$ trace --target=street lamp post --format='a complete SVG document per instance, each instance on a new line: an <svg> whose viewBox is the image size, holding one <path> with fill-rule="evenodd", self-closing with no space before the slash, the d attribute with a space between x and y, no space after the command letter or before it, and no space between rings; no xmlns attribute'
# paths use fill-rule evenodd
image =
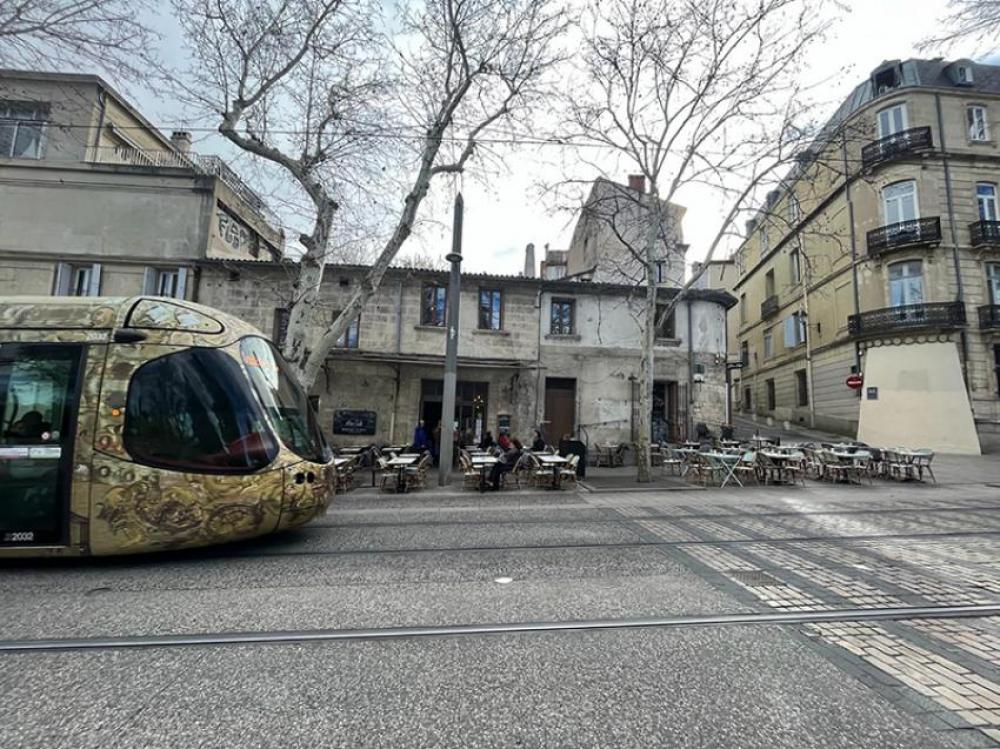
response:
<svg viewBox="0 0 1000 749"><path fill-rule="evenodd" d="M457 378L457 361L459 326L460 290L460 272L464 202L460 192L455 198L454 209L453 240L452 252L445 257L451 265L449 286L447 300L447 335L444 380L443 385L442 422L439 464L439 486L445 486L449 482L454 456L453 451L455 440L455 409Z"/></svg>

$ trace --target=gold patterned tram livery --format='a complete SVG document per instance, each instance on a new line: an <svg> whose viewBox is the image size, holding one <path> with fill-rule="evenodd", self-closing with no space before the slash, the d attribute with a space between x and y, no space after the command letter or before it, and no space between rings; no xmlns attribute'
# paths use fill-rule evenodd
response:
<svg viewBox="0 0 1000 749"><path fill-rule="evenodd" d="M331 457L308 399L277 350L254 328L217 310L186 302L158 298L0 297L0 556L108 555L200 546L251 537L304 524L325 511L336 486Z"/></svg>

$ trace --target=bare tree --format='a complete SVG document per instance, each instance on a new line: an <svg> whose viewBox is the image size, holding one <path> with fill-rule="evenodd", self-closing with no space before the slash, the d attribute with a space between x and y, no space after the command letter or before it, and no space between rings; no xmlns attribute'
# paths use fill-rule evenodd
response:
<svg viewBox="0 0 1000 749"><path fill-rule="evenodd" d="M941 34L926 39L919 45L922 50L941 47L947 48L959 43L973 45L979 54L988 55L1000 50L1000 0L951 0L948 6L950 13L942 19L943 29Z"/></svg>
<svg viewBox="0 0 1000 749"><path fill-rule="evenodd" d="M185 77L187 97L218 117L220 133L241 149L280 167L308 197L314 212L311 230L298 237L303 250L294 287L284 351L305 386L311 386L330 350L379 287L385 273L411 233L434 177L461 174L477 151L485 129L518 116L530 101L555 58L553 47L564 25L553 0L428 0L383 24L379 3L356 0L174 0L194 59ZM360 217L387 195L399 196L374 261L337 319L316 331L320 284L339 216Z"/></svg>
<svg viewBox="0 0 1000 749"><path fill-rule="evenodd" d="M673 295L657 293L657 263L674 258L680 249L680 227L671 224L676 214L668 207L691 186L712 189L719 207L718 223L701 271L736 231L736 224L768 181L778 181L776 172L791 161L807 132L798 122L804 113L803 94L796 73L809 47L821 34L821 0L666 0L654 4L640 0L601 0L593 3L581 21L582 50L577 85L568 89L566 136L573 143L606 149L611 156L605 161L587 160L598 173L608 174L607 165L644 177L645 191L623 190L615 194L616 207L604 216L637 272L643 295L639 317L642 340L636 446L639 481L649 481L651 418L658 302L660 319L670 315L702 273L696 273ZM632 228L626 232L619 223L621 216L631 217Z"/></svg>
<svg viewBox="0 0 1000 749"><path fill-rule="evenodd" d="M147 0L0 0L0 68L57 69L80 64L96 66L114 77L137 79L148 74L150 52L157 38L142 21L143 15L154 6Z"/></svg>

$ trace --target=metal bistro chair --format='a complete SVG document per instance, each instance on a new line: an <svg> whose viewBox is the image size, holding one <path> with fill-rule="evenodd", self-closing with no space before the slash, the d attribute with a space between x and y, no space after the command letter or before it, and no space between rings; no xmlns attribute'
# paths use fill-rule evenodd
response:
<svg viewBox="0 0 1000 749"><path fill-rule="evenodd" d="M805 457L803 464L804 473L806 477L816 480L823 480L823 464L818 455L817 449L813 447L802 447L801 449Z"/></svg>
<svg viewBox="0 0 1000 749"><path fill-rule="evenodd" d="M788 483L789 474L783 466L762 452L758 452L758 461L763 482L766 485L770 483Z"/></svg>
<svg viewBox="0 0 1000 749"><path fill-rule="evenodd" d="M896 450L892 449L886 449L885 454L885 469L889 478L897 480L906 480L914 478L914 467L911 462Z"/></svg>
<svg viewBox="0 0 1000 749"><path fill-rule="evenodd" d="M417 462L415 465L406 468L404 474L408 490L416 488L423 489L427 487L427 474L432 462L432 457L429 453L425 453Z"/></svg>
<svg viewBox="0 0 1000 749"><path fill-rule="evenodd" d="M911 460L911 465L918 471L918 480L923 481L923 474L926 471L934 483L936 483L936 478L931 468L931 463L934 457L934 452L929 449L924 448L922 449L914 450L915 455Z"/></svg>
<svg viewBox="0 0 1000 749"><path fill-rule="evenodd" d="M696 481L707 487L710 483L714 485L719 485L723 479L725 467L709 456L704 455L700 453L693 453L689 459L689 465Z"/></svg>
<svg viewBox="0 0 1000 749"><path fill-rule="evenodd" d="M754 483L761 484L760 470L756 452L748 450L743 452L734 469L734 476L743 483L752 478Z"/></svg>
<svg viewBox="0 0 1000 749"><path fill-rule="evenodd" d="M568 456L566 465L559 472L559 477L560 487L568 483L575 486L577 481L577 467L579 460L579 456L575 454Z"/></svg>
<svg viewBox="0 0 1000 749"><path fill-rule="evenodd" d="M338 493L351 491L354 487L354 475L359 459L357 455L336 470L336 490Z"/></svg>
<svg viewBox="0 0 1000 749"><path fill-rule="evenodd" d="M469 455L464 451L459 452L459 467L463 474L463 489L479 489L480 481L480 473L474 466Z"/></svg>
<svg viewBox="0 0 1000 749"><path fill-rule="evenodd" d="M533 456L529 453L524 451L511 472L503 474L501 480L504 484L509 480L513 481L518 489L522 488L522 484L530 486L531 482L533 466L536 462Z"/></svg>
<svg viewBox="0 0 1000 749"><path fill-rule="evenodd" d="M822 475L824 479L833 482L850 481L850 473L847 466L840 462L836 455L826 448L821 448L815 452L822 465Z"/></svg>
<svg viewBox="0 0 1000 749"><path fill-rule="evenodd" d="M664 475L668 473L673 476L681 476L683 473L685 462L682 456L669 446L663 446L663 456L661 462L661 471Z"/></svg>
<svg viewBox="0 0 1000 749"><path fill-rule="evenodd" d="M394 492L398 490L398 475L396 471L389 467L387 459L380 456L377 460L377 475L380 492L390 491Z"/></svg>
<svg viewBox="0 0 1000 749"><path fill-rule="evenodd" d="M532 463L531 474L533 486L538 487L546 488L554 486L553 473L552 469L543 465L538 459L532 456Z"/></svg>

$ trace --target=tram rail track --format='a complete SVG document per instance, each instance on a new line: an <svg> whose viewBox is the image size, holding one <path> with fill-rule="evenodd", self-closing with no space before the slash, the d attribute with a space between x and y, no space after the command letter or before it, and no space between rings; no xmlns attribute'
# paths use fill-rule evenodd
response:
<svg viewBox="0 0 1000 749"><path fill-rule="evenodd" d="M757 512L701 512L684 514L664 513L630 516L623 515L619 518L603 517L584 518L567 520L563 518L518 518L499 520L492 518L469 520L399 520L353 522L348 518L343 518L344 522L324 522L331 519L340 518L346 515L389 514L397 510L380 508L350 509L331 509L322 519L312 521L308 528L379 528L403 526L490 525L498 523L504 525L543 525L547 523L613 523L625 520L710 520L715 519L730 520L743 518L818 517L842 516L851 517L911 514L932 515L960 512L985 513L1000 512L1000 504L980 507L975 506L941 507L894 507L881 509L836 510L781 510ZM406 513L471 513L478 512L497 513L518 511L510 508L493 508L472 507L457 510L452 508L434 509L408 509L400 511ZM574 510L586 510L590 512L618 512L618 507L601 505L551 505L528 508L532 510L564 510L568 515Z"/></svg>
<svg viewBox="0 0 1000 749"><path fill-rule="evenodd" d="M389 510L352 510L347 513L330 512L323 519L311 522L309 528L351 529L356 528L425 527L475 525L536 525L573 523L612 524L624 521L662 521L758 519L792 517L848 517L918 515L932 515L948 513L1000 513L1000 506L982 507L953 507L909 508L815 511L734 512L677 514L673 513L650 513L639 516L567 518L523 518L501 519L489 518L470 520L399 520L353 522L348 518L343 518L343 522L324 522L338 515L350 513L360 515L370 512L389 514ZM592 506L578 506L571 509L609 512L618 510L614 507ZM430 512L434 510L406 510L413 513ZM468 512L482 511L481 507ZM491 513L501 510L486 510Z"/></svg>
<svg viewBox="0 0 1000 749"><path fill-rule="evenodd" d="M771 538L663 540L659 541L643 540L603 543L598 542L588 543L518 544L506 545L394 548L312 550L308 549L252 553L243 553L230 549L228 554L213 554L212 556L236 557L327 556L386 554L458 553L463 552L481 553L490 552L578 549L605 549L674 547L715 545L722 546L754 544L786 544L808 542L841 542L879 540L930 540L938 538L1000 538L1000 530L992 531L961 531L926 533L798 536ZM620 523L630 519L623 519Z"/></svg>
<svg viewBox="0 0 1000 749"><path fill-rule="evenodd" d="M852 608L796 612L752 612L729 614L556 621L532 621L503 623L340 629L276 630L123 636L97 636L68 638L0 640L0 654L10 654L40 652L123 650L209 646L293 644L317 642L382 641L424 638L532 633L684 628L718 626L784 626L834 622L904 621L909 620L982 618L1000 615L1000 604Z"/></svg>

